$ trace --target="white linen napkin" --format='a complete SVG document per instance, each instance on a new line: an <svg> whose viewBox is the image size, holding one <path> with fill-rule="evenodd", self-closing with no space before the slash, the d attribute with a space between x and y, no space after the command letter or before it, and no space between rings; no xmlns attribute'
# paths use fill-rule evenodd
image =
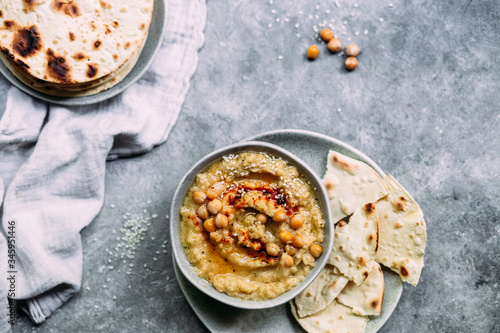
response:
<svg viewBox="0 0 500 333"><path fill-rule="evenodd" d="M12 86L9 90L6 109L0 121L0 214L5 237L10 222L15 221L16 256L15 261L16 278L15 297L32 320L37 324L41 323L80 289L82 276L82 252L80 231L94 219L103 205L106 159L145 153L165 141L177 118L198 62L198 51L204 40L203 31L206 20L205 0L168 0L165 38L153 64L144 77L120 95L108 101L89 106L67 107L51 105L35 100ZM0 285L0 300L6 303L0 305L0 332L9 330L6 298L9 287L3 281ZM0 234L0 278L6 282L7 266L7 241Z"/></svg>

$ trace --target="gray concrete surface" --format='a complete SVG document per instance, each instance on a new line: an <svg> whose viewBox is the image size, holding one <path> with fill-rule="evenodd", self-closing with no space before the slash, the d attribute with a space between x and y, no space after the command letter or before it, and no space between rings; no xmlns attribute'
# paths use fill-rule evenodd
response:
<svg viewBox="0 0 500 333"><path fill-rule="evenodd" d="M35 327L22 314L13 332L202 332L207 331L184 299L174 276L170 248L162 246L169 236L167 214L175 186L187 169L199 158L215 149L267 130L286 128L308 129L340 139L364 152L406 186L423 208L428 226L426 264L418 287L405 286L399 305L380 332L500 332L500 201L500 4L497 0L429 1L407 1L397 0L369 2L329 1L243 1L209 1L205 45L200 54L200 62L178 121L167 142L147 155L108 163L105 204L97 219L82 232L84 255L83 290L39 327ZM345 45L350 38L360 46L359 67L352 73L343 69L343 57L329 54L319 43L320 57L312 63L304 58L305 51L315 40L314 26L324 21L333 24L335 33ZM147 229L133 259L119 261L114 258L118 235L126 220L132 220L135 216L143 220ZM158 214L149 227L146 219ZM0 79L2 93L6 83Z"/></svg>

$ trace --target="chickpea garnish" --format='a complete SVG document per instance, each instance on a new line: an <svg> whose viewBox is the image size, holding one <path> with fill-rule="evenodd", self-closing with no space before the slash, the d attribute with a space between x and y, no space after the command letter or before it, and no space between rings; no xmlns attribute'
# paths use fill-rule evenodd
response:
<svg viewBox="0 0 500 333"><path fill-rule="evenodd" d="M195 191L192 195L192 196L194 203L199 204L201 204L206 200L207 196L203 191Z"/></svg>
<svg viewBox="0 0 500 333"><path fill-rule="evenodd" d="M291 245L287 245L286 244L285 249L288 254L293 256L294 255L297 253L298 249L294 247Z"/></svg>
<svg viewBox="0 0 500 333"><path fill-rule="evenodd" d="M312 256L316 258L317 258L322 254L323 250L322 246L318 244L312 244L309 250Z"/></svg>
<svg viewBox="0 0 500 333"><path fill-rule="evenodd" d="M339 39L335 38L333 38L328 42L327 47L329 51L335 53L340 51L342 47L342 45Z"/></svg>
<svg viewBox="0 0 500 333"><path fill-rule="evenodd" d="M256 216L257 221L261 223L261 224L265 224L267 221L267 215L262 213L258 213Z"/></svg>
<svg viewBox="0 0 500 333"><path fill-rule="evenodd" d="M280 248L277 244L273 243L270 243L266 245L266 251L268 255L273 256L277 256L279 254Z"/></svg>
<svg viewBox="0 0 500 333"><path fill-rule="evenodd" d="M285 243L285 244L291 241L293 237L293 236L290 232L285 230L281 230L279 234L279 238L281 242Z"/></svg>
<svg viewBox="0 0 500 333"><path fill-rule="evenodd" d="M345 49L345 52L348 57L355 57L359 54L360 50L356 43L351 43L347 45Z"/></svg>
<svg viewBox="0 0 500 333"><path fill-rule="evenodd" d="M213 232L216 231L216 227L213 219L208 219L204 221L203 226L205 230L209 232Z"/></svg>
<svg viewBox="0 0 500 333"><path fill-rule="evenodd" d="M318 45L313 45L309 47L307 51L307 57L312 60L313 60L317 58L319 54L319 50L317 46Z"/></svg>
<svg viewBox="0 0 500 333"><path fill-rule="evenodd" d="M292 267L294 263L294 261L292 257L286 253L283 253L281 257L280 263L284 266L287 267Z"/></svg>
<svg viewBox="0 0 500 333"><path fill-rule="evenodd" d="M328 29L329 28L325 28L320 31L320 36L325 42L329 42L333 37L333 33L332 30Z"/></svg>
<svg viewBox="0 0 500 333"><path fill-rule="evenodd" d="M345 64L346 69L350 71L354 70L358 65L358 61L357 61L356 57L351 56L346 59Z"/></svg>
<svg viewBox="0 0 500 333"><path fill-rule="evenodd" d="M209 214L208 213L207 206L205 205L201 205L197 210L197 214L200 218L204 220L208 218Z"/></svg>
<svg viewBox="0 0 500 333"><path fill-rule="evenodd" d="M273 219L274 221L278 223L282 223L286 221L287 216L286 211L282 210L279 210L274 214Z"/></svg>
<svg viewBox="0 0 500 333"><path fill-rule="evenodd" d="M291 219L289 223L290 227L294 229L296 229L300 228L303 224L305 220L305 219L302 214L296 213Z"/></svg>
<svg viewBox="0 0 500 333"><path fill-rule="evenodd" d="M207 188L206 194L209 200L214 200L218 196L216 192L213 189L209 188L208 190Z"/></svg>
<svg viewBox="0 0 500 333"><path fill-rule="evenodd" d="M207 204L207 208L209 212L213 214L217 214L222 208L222 202L218 199L214 199Z"/></svg>
<svg viewBox="0 0 500 333"><path fill-rule="evenodd" d="M292 238L292 243L294 247L299 248L303 246L304 245L304 241L302 237L299 235L297 235Z"/></svg>
<svg viewBox="0 0 500 333"><path fill-rule="evenodd" d="M223 228L227 226L228 224L228 219L225 215L221 214L217 214L217 215L215 218L215 226L218 228Z"/></svg>

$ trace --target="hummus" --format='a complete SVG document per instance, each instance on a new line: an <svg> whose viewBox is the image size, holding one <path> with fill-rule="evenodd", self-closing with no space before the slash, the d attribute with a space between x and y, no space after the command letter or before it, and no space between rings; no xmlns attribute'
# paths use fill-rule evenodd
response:
<svg viewBox="0 0 500 333"><path fill-rule="evenodd" d="M198 276L207 280L220 292L247 300L265 300L274 298L297 286L315 265L315 259L321 255L325 224L315 191L308 181L297 168L283 159L263 153L245 152L235 155L228 155L212 165L205 171L197 175L187 193L180 211L181 219L180 232L181 240L186 256Z"/></svg>

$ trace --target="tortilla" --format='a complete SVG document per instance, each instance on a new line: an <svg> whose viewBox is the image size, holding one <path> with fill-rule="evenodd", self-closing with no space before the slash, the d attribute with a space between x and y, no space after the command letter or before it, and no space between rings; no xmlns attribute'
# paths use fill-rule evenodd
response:
<svg viewBox="0 0 500 333"><path fill-rule="evenodd" d="M422 269L424 265L424 256L426 240L426 226L421 208L404 188L389 174L384 180L390 192L388 196L375 204L379 213L380 233L379 247L375 259L382 264L399 274L402 280L416 286L418 283Z"/></svg>
<svg viewBox="0 0 500 333"><path fill-rule="evenodd" d="M337 297L337 300L341 303L352 308L355 315L373 315L378 316L381 314L385 287L382 269L378 263L374 262L372 270L366 280L362 284L358 286L351 281L347 285Z"/></svg>
<svg viewBox="0 0 500 333"><path fill-rule="evenodd" d="M348 225L345 221L341 221L336 225L335 232L335 240L333 250L327 263L336 266L342 274L359 285L367 278L372 268L377 248L378 232L378 216L375 204L369 203L357 209L350 218Z"/></svg>
<svg viewBox="0 0 500 333"><path fill-rule="evenodd" d="M368 320L368 316L358 316L354 314L351 308L341 304L335 300L326 307L326 308L314 315L303 318L298 317L296 308L293 302L291 302L291 307L292 313L298 322L307 332L312 333L320 332L323 333L329 332L342 333L347 332L352 333L365 332L366 324Z"/></svg>
<svg viewBox="0 0 500 333"><path fill-rule="evenodd" d="M384 183L377 173L370 167L364 163L346 156L334 151L330 151L328 155L327 170L323 180L329 195L334 222L337 222L343 218L352 214L358 208L370 202L375 202L388 194L387 189Z"/></svg>
<svg viewBox="0 0 500 333"><path fill-rule="evenodd" d="M344 288L348 284L349 280L341 275L336 273L337 269L331 265L326 265L316 279L300 294L295 299L295 304L297 308L297 315L301 318L317 313L327 307L337 296Z"/></svg>
<svg viewBox="0 0 500 333"><path fill-rule="evenodd" d="M10 65L22 73L13 73L18 77L23 76L36 85L46 86L73 91L90 88L107 83L117 76L115 73L126 64L130 64L140 51L146 38L152 16L153 0L136 1L128 0L117 1L111 0L54 0L20 1L0 0L0 46L4 59L9 61Z"/></svg>

